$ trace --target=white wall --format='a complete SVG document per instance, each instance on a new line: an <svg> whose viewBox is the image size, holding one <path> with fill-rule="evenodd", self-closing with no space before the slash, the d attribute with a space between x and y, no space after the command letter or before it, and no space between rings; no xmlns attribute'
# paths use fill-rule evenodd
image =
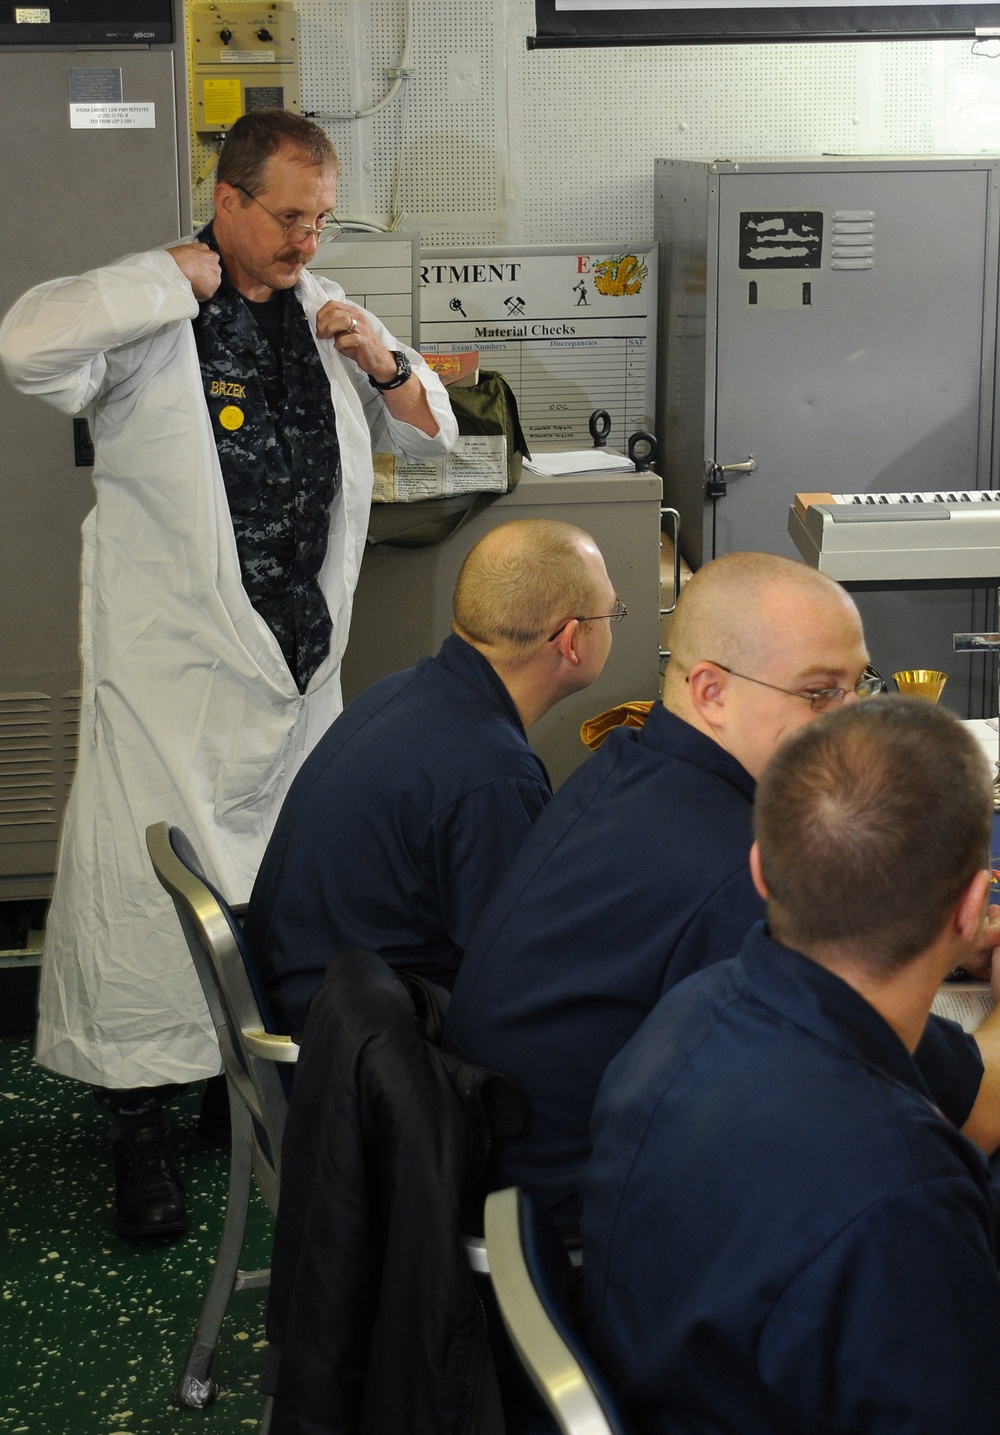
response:
<svg viewBox="0 0 1000 1435"><path fill-rule="evenodd" d="M412 0L411 79L396 99L369 119L322 119L344 163L338 211L388 222L394 190L403 228L420 230L424 244L631 242L652 238L652 163L657 156L739 158L827 153L972 153L1000 151L1000 60L974 54L969 41L634 48L528 52L524 42L534 23L533 0ZM404 0L300 0L303 110L338 116L369 106L389 89L385 71L399 62L404 26ZM210 213L210 180L195 191L196 215Z"/></svg>

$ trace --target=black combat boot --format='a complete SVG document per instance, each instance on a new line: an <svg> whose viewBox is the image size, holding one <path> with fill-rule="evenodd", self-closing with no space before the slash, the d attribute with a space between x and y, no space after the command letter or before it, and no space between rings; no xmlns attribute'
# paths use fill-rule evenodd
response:
<svg viewBox="0 0 1000 1435"><path fill-rule="evenodd" d="M162 1118L133 1125L114 1140L112 1145L116 1182L116 1232L124 1238L183 1234L188 1223L184 1188L175 1163L173 1141L169 1128Z"/></svg>

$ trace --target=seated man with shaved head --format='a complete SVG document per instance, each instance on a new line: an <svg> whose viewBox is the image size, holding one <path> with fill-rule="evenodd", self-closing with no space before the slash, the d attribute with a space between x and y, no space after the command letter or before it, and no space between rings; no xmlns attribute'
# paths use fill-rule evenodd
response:
<svg viewBox="0 0 1000 1435"><path fill-rule="evenodd" d="M1000 1210L984 1156L945 1119L913 1058L939 984L981 942L990 873L985 867L993 818L989 769L973 738L947 712L915 699L894 698L836 711L794 734L770 762L758 788L750 869L768 913L736 954L669 991L608 1070L595 1101L592 1156L583 1178L583 1262L590 1341L634 1428L648 1435L737 1432L741 1435L996 1435L1000 1424L996 1355L1000 1334Z"/></svg>
<svg viewBox="0 0 1000 1435"><path fill-rule="evenodd" d="M436 656L374 684L349 705L320 741L293 782L267 848L247 909L245 932L278 1018L294 1033L303 1030L308 1006L334 953L355 946L375 952L396 968L450 988L473 926L552 792L544 766L528 744L525 731L558 701L592 683L607 659L618 602L600 553L590 536L571 525L547 520L523 520L494 528L473 547L460 570L453 601L454 629Z"/></svg>
<svg viewBox="0 0 1000 1435"><path fill-rule="evenodd" d="M689 974L734 954L765 909L748 870L755 782L784 737L825 711L872 691L859 612L845 590L817 571L775 556L743 552L716 559L697 572L681 594L671 628L672 653L662 696L642 728L613 730L596 755L564 784L522 847L472 936L445 1021L444 1045L467 1060L503 1073L521 1087L530 1109L524 1131L497 1151L494 1185L518 1184L540 1197L558 1219L576 1219L580 1171L590 1151L589 1123L595 1094L604 1071L663 993ZM958 1125L968 1120L983 1078L977 1048L950 1025L932 1023L919 1054L939 1103ZM984 1143L995 1145L991 1107Z"/></svg>

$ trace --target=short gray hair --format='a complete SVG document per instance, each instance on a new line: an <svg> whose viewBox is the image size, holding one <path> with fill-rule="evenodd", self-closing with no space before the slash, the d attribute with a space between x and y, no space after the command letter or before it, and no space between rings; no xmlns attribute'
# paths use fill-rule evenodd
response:
<svg viewBox="0 0 1000 1435"><path fill-rule="evenodd" d="M763 873L769 892L769 916L775 935L789 945L818 944L854 957L873 971L892 972L925 949L939 933L951 909L977 870L988 865L992 818L992 785L988 765L975 740L952 715L920 699L891 697L851 703L798 730L781 744L757 787L755 825Z"/></svg>

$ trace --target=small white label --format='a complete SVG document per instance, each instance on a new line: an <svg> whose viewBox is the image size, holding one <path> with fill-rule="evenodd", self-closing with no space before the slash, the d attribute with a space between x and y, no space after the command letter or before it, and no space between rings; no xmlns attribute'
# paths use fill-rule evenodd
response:
<svg viewBox="0 0 1000 1435"><path fill-rule="evenodd" d="M276 53L272 50L233 51L228 49L223 49L220 53L220 63L247 65L262 64L272 64L276 62Z"/></svg>
<svg viewBox="0 0 1000 1435"><path fill-rule="evenodd" d="M43 8L15 8L15 24L50 24L50 10Z"/></svg>
<svg viewBox="0 0 1000 1435"><path fill-rule="evenodd" d="M74 129L120 129L131 128L140 129L155 128L155 103L134 104L124 103L86 104L70 104L70 126Z"/></svg>

